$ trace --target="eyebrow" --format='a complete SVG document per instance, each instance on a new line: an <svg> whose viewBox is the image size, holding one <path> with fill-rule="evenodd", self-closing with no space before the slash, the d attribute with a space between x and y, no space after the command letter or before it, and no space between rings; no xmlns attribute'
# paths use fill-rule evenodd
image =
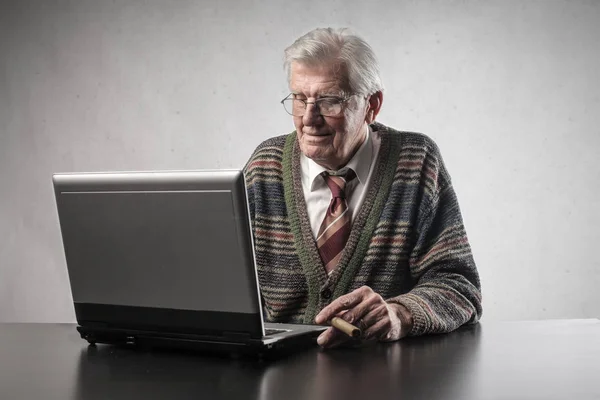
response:
<svg viewBox="0 0 600 400"><path fill-rule="evenodd" d="M341 93L322 93L317 96L317 99L322 98L343 98L345 97L343 92L339 92ZM301 93L292 91L291 93L295 96L309 97Z"/></svg>

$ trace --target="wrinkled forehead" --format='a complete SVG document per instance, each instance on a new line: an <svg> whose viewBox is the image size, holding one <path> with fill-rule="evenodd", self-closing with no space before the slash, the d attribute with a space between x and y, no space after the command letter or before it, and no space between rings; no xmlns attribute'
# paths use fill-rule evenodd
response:
<svg viewBox="0 0 600 400"><path fill-rule="evenodd" d="M291 92L302 92L317 89L328 91L339 92L339 94L346 94L350 92L350 87L346 65L341 62L332 60L327 62L311 63L295 61L291 63L290 68L289 84Z"/></svg>

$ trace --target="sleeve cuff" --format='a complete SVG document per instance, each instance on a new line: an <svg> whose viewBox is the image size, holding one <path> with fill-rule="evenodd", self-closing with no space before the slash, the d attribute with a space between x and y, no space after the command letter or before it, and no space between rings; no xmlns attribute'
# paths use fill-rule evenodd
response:
<svg viewBox="0 0 600 400"><path fill-rule="evenodd" d="M412 325L409 331L404 336L417 336L425 334L430 330L430 318L424 310L421 302L415 295L405 294L386 300L390 303L402 306L407 310L411 320L410 324ZM405 320L401 320L403 324Z"/></svg>

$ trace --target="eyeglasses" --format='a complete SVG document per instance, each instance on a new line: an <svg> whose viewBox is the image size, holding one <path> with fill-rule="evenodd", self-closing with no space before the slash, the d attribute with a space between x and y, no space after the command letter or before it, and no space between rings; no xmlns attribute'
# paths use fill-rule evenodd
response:
<svg viewBox="0 0 600 400"><path fill-rule="evenodd" d="M312 102L301 99L293 98L294 94L292 93L280 101L287 113L293 116L300 117L305 115L308 104L314 104L320 115L325 116L331 116L331 117L340 115L343 110L343 105L352 97L350 96L345 98L335 97L328 97L320 98Z"/></svg>

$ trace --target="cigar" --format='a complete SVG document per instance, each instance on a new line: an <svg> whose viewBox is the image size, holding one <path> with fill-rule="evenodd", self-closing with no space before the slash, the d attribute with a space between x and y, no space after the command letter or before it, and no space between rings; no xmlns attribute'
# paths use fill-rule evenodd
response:
<svg viewBox="0 0 600 400"><path fill-rule="evenodd" d="M362 334L361 330L357 327L338 317L333 317L330 321L331 326L332 326L343 332L347 335L353 338L359 338Z"/></svg>

